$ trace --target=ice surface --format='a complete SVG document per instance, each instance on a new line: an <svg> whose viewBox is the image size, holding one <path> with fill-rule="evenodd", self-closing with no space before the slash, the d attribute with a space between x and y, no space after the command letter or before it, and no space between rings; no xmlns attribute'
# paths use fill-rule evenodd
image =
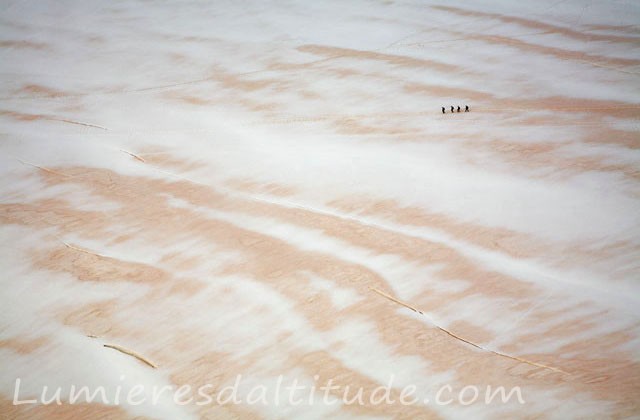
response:
<svg viewBox="0 0 640 420"><path fill-rule="evenodd" d="M2 284L0 295L1 410L11 418L38 417L263 418L509 418L527 416L546 418L627 417L638 413L640 210L638 182L640 95L640 4L633 2L538 1L397 1L171 2L46 0L37 2L6 1L0 15L0 221ZM157 404L71 407L11 405L16 377L21 377L24 398L37 398L43 386L193 386L210 385L215 392L244 374L243 396L262 383L272 395L278 376L308 384L334 381L370 392L396 374L396 392L411 384L432 401L440 386L520 386L527 404L432 404L348 407L344 404L181 406L168 397ZM157 371L129 356L101 346L111 343L133 349L158 363ZM448 107L461 105L472 112L451 114Z"/></svg>

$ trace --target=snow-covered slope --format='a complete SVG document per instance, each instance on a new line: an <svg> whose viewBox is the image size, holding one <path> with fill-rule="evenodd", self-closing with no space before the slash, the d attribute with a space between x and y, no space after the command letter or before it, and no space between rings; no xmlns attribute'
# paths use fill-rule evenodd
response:
<svg viewBox="0 0 640 420"><path fill-rule="evenodd" d="M0 294L1 410L10 418L146 417L153 418L544 418L625 417L639 414L640 144L640 6L636 2L390 1L167 2L6 1L0 8L0 227L2 280ZM371 402L370 395L391 381L396 401L405 387L415 386L420 401L410 405ZM109 407L98 402L69 405L70 386L107 389ZM41 400L42 388L61 389L62 405L13 404L19 378L19 398ZM484 402L487 386L521 390L522 400ZM152 399L153 387L191 387L192 403L178 404L171 391ZM316 395L315 403L290 401L283 389L295 379L306 386L301 396ZM239 378L239 403L217 404L216 395ZM124 395L138 385L146 398L139 404L113 401L118 386ZM351 404L343 398L346 388L363 390L365 404ZM246 397L256 389L265 389L269 403L248 404ZM154 368L105 344L136 352L158 367ZM334 384L332 405L321 401L326 384ZM471 112L450 113L450 107L467 106ZM202 390L215 401L198 404Z"/></svg>

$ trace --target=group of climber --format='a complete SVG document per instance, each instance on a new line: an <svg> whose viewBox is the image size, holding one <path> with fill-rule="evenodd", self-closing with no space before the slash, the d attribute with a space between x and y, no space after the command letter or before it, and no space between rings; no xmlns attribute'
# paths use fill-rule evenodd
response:
<svg viewBox="0 0 640 420"><path fill-rule="evenodd" d="M461 107L459 106L457 107L457 111L456 110L453 105L450 107L451 111L449 112L453 113L455 112L461 112ZM469 112L469 107L470 106L466 105L464 111L465 112ZM446 108L444 107L442 107L442 113L445 114L446 112Z"/></svg>

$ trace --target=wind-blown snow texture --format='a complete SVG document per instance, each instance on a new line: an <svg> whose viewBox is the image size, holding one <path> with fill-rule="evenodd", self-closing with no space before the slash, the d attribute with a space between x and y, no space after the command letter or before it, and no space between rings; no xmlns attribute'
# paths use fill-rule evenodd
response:
<svg viewBox="0 0 640 420"><path fill-rule="evenodd" d="M0 292L0 409L10 418L293 418L544 418L625 417L639 414L640 357L640 152L640 6L637 2L535 1L328 1L236 2L48 1L5 1L0 7L0 227L2 280ZM272 393L278 375L310 384L362 387L367 395L394 375L396 388L415 384L420 396L432 399L441 386L520 387L526 403L484 404L484 393L475 404L357 405L178 405L165 396L156 405L12 405L15 380L21 378L21 398L39 398L42 386L171 386L211 384L211 394L232 383L239 373L248 384L265 384ZM157 370L102 345L106 342L132 349L159 364ZM449 113L451 106L470 106L470 113ZM416 314L373 288L423 312ZM487 350L465 344L436 325Z"/></svg>

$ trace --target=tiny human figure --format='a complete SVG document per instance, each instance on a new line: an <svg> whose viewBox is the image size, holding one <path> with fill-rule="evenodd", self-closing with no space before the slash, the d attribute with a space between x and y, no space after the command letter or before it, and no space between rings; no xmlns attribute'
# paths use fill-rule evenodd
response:
<svg viewBox="0 0 640 420"><path fill-rule="evenodd" d="M454 109L454 108L452 105L450 108L452 113L455 112Z"/></svg>
<svg viewBox="0 0 640 420"><path fill-rule="evenodd" d="M442 113L445 114L446 112L445 111L445 107L442 107Z"/></svg>
<svg viewBox="0 0 640 420"><path fill-rule="evenodd" d="M460 112L461 109L459 105L457 108L457 112Z"/></svg>
<svg viewBox="0 0 640 420"><path fill-rule="evenodd" d="M465 107L465 112L469 112L469 107L467 104Z"/></svg>

